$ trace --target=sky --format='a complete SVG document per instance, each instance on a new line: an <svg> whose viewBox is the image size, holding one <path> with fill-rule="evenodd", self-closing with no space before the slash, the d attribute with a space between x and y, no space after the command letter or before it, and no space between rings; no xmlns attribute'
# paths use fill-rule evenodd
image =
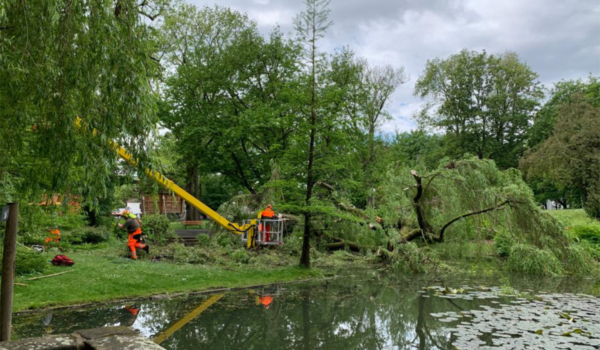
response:
<svg viewBox="0 0 600 350"><path fill-rule="evenodd" d="M501 54L507 51L514 52L539 75L539 81L549 89L556 81L582 78L586 79L589 75L600 76L600 0L351 0L330 0L330 17L334 24L321 42L321 50L329 54L346 46L373 65L389 64L396 67L403 67L409 78L408 82L399 87L386 108L393 118L382 127L383 132L408 131L418 127L411 116L426 102L413 95L415 83L424 70L427 59L446 58L464 48L479 51L484 49L491 54ZM294 35L293 18L304 9L304 1L298 0L184 0L199 7L219 5L243 12L256 22L260 31L267 35L277 24L284 33Z"/></svg>

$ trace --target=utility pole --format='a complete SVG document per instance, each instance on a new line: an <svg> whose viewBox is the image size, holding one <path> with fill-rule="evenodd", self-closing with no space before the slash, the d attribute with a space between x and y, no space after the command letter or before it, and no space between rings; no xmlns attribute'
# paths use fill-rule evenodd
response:
<svg viewBox="0 0 600 350"><path fill-rule="evenodd" d="M17 233L19 208L18 203L8 203L9 211L4 240L4 247L2 265L2 277L0 289L0 341L10 341L13 300L15 266Z"/></svg>

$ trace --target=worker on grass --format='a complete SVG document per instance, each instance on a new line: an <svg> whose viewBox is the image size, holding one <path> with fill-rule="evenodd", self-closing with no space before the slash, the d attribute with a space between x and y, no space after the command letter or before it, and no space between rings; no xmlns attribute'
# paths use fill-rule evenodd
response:
<svg viewBox="0 0 600 350"><path fill-rule="evenodd" d="M259 212L258 218L262 220L273 220L277 219L277 217L275 213L272 209L272 208L271 204L268 204L265 209L260 214ZM267 222L259 225L259 232L264 233L264 242L269 242L270 240L271 223Z"/></svg>
<svg viewBox="0 0 600 350"><path fill-rule="evenodd" d="M128 210L124 210L121 214L116 214L126 219L126 222L123 224L119 223L118 226L119 228L127 231L129 235L128 240L128 246L131 252L131 259L137 260L136 248L144 249L148 255L149 251L149 246L142 242L142 236L141 223L134 214L130 213Z"/></svg>

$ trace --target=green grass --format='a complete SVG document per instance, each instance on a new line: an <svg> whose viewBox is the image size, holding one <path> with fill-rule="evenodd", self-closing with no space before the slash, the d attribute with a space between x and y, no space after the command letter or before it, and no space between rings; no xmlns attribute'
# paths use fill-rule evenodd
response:
<svg viewBox="0 0 600 350"><path fill-rule="evenodd" d="M546 212L555 218L562 223L565 227L569 227L583 225L597 225L600 229L600 222L592 219L588 217L583 209L567 209L563 210L547 210Z"/></svg>
<svg viewBox="0 0 600 350"><path fill-rule="evenodd" d="M116 299L139 297L168 293L199 291L223 287L243 287L261 284L290 281L318 276L322 273L318 270L308 270L297 267L286 267L270 269L245 267L237 267L231 268L161 262L155 263L145 260L133 261L128 259L107 255L101 251L71 252L67 254L77 263L72 267L52 267L45 271L44 275L65 271L72 271L63 275L26 282L26 278L18 278L16 282L28 284L25 286L15 285L14 304L14 311L59 306L63 306L94 302L101 302ZM47 253L47 261L52 258Z"/></svg>

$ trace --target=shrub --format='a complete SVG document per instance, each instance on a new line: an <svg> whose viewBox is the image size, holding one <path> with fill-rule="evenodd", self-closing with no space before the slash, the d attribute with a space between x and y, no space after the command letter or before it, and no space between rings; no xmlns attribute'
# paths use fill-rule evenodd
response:
<svg viewBox="0 0 600 350"><path fill-rule="evenodd" d="M161 253L171 259L175 262L182 263L187 263L192 255L191 249L186 248L183 244L179 243L172 243L165 247Z"/></svg>
<svg viewBox="0 0 600 350"><path fill-rule="evenodd" d="M548 250L540 249L532 245L524 244L514 244L510 250L507 262L508 268L511 271L518 273L530 275L539 275L543 276L558 275L562 273L562 267L560 262L554 254Z"/></svg>
<svg viewBox="0 0 600 350"><path fill-rule="evenodd" d="M218 234L215 236L217 245L224 248L229 247L241 246L241 242L238 236L227 232L228 233L222 233Z"/></svg>
<svg viewBox="0 0 600 350"><path fill-rule="evenodd" d="M585 241L581 241L578 245L587 251L590 256L597 261L600 261L600 245L591 243L591 242L584 240Z"/></svg>
<svg viewBox="0 0 600 350"><path fill-rule="evenodd" d="M144 234L148 236L152 241L157 242L163 242L170 238L174 236L174 231L170 227L170 221L166 216L162 215L152 215L145 215L142 220L142 227Z"/></svg>
<svg viewBox="0 0 600 350"><path fill-rule="evenodd" d="M600 245L600 225L595 225L590 224L586 225L579 225L571 227L569 231L581 240L585 240L591 243Z"/></svg>
<svg viewBox="0 0 600 350"><path fill-rule="evenodd" d="M494 237L494 243L495 249L498 255L505 258L509 256L511 248L515 243L515 239L507 232L503 231L499 233Z"/></svg>
<svg viewBox="0 0 600 350"><path fill-rule="evenodd" d="M570 244L568 248L567 264L566 266L568 270L572 273L576 274L589 273L595 269L595 262L592 257L588 249L583 246L576 244Z"/></svg>
<svg viewBox="0 0 600 350"><path fill-rule="evenodd" d="M85 227L79 230L81 233L81 239L82 243L98 244L99 243L106 242L111 239L111 234L106 228L102 227Z"/></svg>
<svg viewBox="0 0 600 350"><path fill-rule="evenodd" d="M232 259L232 260L238 263L246 264L249 262L250 258L246 250L244 249L238 249L229 254Z"/></svg>
<svg viewBox="0 0 600 350"><path fill-rule="evenodd" d="M210 246L212 242L210 236L206 234L200 234L196 236L197 242L197 246L202 247L208 247Z"/></svg>
<svg viewBox="0 0 600 350"><path fill-rule="evenodd" d="M415 243L409 242L411 243L397 245L395 250L389 257L393 264L393 269L406 273L425 273L430 272L431 269L438 266L438 258L435 252L428 248L429 247L419 248Z"/></svg>
<svg viewBox="0 0 600 350"><path fill-rule="evenodd" d="M17 249L15 271L15 275L23 275L42 272L45 271L49 264L44 255L41 254L20 246L18 246Z"/></svg>
<svg viewBox="0 0 600 350"><path fill-rule="evenodd" d="M69 232L63 233L62 236L61 246L64 244L80 245L83 244L97 244L106 242L110 240L112 236L112 234L109 230L104 227L82 227L82 228Z"/></svg>

